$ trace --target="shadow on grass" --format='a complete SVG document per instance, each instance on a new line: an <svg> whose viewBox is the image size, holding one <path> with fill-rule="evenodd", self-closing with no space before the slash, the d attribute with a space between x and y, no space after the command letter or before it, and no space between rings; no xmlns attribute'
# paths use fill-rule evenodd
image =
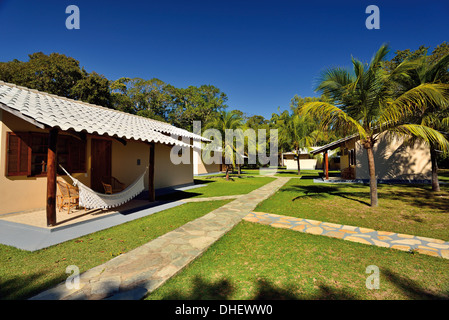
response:
<svg viewBox="0 0 449 320"><path fill-rule="evenodd" d="M49 280L41 281L40 279L47 276L44 272L40 272L27 275L18 275L6 280L0 276L0 300L23 300L31 297L47 289L52 286L57 284L64 280L64 276L57 278L53 278ZM38 285L37 282L42 282L42 284Z"/></svg>
<svg viewBox="0 0 449 320"><path fill-rule="evenodd" d="M260 279L255 282L256 292L249 300L358 300L362 298L344 289L336 288L323 284L318 285L315 293L305 294L298 294L294 286L281 287L274 285L266 279ZM230 300L235 299L232 295L236 292L236 288L228 279L223 279L213 282L209 282L198 276L193 279L192 288L189 293L182 293L175 290L169 293L162 298L164 300ZM412 300L445 300L449 299L449 291L438 293L430 292L411 279L402 276L388 269L383 269L382 274L386 276L387 280L400 290L403 295Z"/></svg>
<svg viewBox="0 0 449 320"><path fill-rule="evenodd" d="M449 289L439 294L429 291L417 284L417 282L410 279L404 277L388 269L382 270L382 274L386 276L389 281L404 293L409 299L418 300L449 300Z"/></svg>
<svg viewBox="0 0 449 320"><path fill-rule="evenodd" d="M310 198L325 199L334 196L340 197L346 199L353 201L358 202L365 205L370 205L369 201L365 201L361 199L369 199L369 192L344 192L340 190L344 188L343 187L332 185L333 186L310 185L306 186L298 186L290 187L280 190L290 192L299 192L304 194L300 195L292 199L291 201L299 200L305 198ZM357 188L363 186L354 186Z"/></svg>
<svg viewBox="0 0 449 320"><path fill-rule="evenodd" d="M378 185L378 196L380 200L404 202L402 203L419 208L424 208L446 212L449 207L449 195L447 192L439 193L435 193L431 191L430 187L426 187L419 185ZM313 198L320 199L329 199L335 196L370 206L370 195L368 186L360 184L342 185L333 184L331 185L297 185L281 188L279 192L294 192L300 194L290 200L293 201ZM413 220L415 218L409 217Z"/></svg>
<svg viewBox="0 0 449 320"><path fill-rule="evenodd" d="M261 279L255 283L256 291L254 295L250 300L353 300L358 298L344 290L338 289L323 285L319 285L318 293L311 295L297 295L293 286L282 288L274 285L265 279ZM208 282L198 276L192 280L192 290L188 293L182 293L175 290L166 295L161 299L168 300L230 300L234 299L232 296L236 290L235 286L227 279L223 279L213 282Z"/></svg>

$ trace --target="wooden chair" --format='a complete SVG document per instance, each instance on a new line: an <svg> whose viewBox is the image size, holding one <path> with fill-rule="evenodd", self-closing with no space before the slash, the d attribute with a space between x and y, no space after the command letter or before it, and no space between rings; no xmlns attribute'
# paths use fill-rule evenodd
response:
<svg viewBox="0 0 449 320"><path fill-rule="evenodd" d="M77 188L65 182L58 180L57 179L57 184L59 188L60 192L60 194L57 198L59 211L66 207L68 211L68 215L73 207L78 207L79 205L79 192Z"/></svg>
<svg viewBox="0 0 449 320"><path fill-rule="evenodd" d="M125 185L125 184L121 182L116 178L112 176L108 176L110 177L104 177L102 180L102 184L104 188L105 192L105 194L112 194L120 192L124 190L126 186Z"/></svg>

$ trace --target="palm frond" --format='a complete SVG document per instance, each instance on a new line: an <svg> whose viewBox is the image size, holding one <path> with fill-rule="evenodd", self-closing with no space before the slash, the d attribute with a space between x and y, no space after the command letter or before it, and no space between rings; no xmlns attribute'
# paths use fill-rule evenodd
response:
<svg viewBox="0 0 449 320"><path fill-rule="evenodd" d="M449 152L449 142L443 134L436 130L429 127L423 125L411 124L405 124L396 126L388 130L391 132L404 136L417 138L423 141L433 147L440 149L443 153L448 154Z"/></svg>
<svg viewBox="0 0 449 320"><path fill-rule="evenodd" d="M367 134L366 130L354 119L338 107L328 103L322 102L310 102L301 107L299 111L301 115L309 115L320 118L320 125L323 130L328 130L334 128L334 129L338 126L343 126L347 127L348 131L357 131L361 138L366 138Z"/></svg>

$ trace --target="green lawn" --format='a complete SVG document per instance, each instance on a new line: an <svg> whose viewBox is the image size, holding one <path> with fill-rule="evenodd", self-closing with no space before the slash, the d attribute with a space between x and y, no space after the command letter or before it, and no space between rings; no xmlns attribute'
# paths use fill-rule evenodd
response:
<svg viewBox="0 0 449 320"><path fill-rule="evenodd" d="M434 299L449 299L449 277L448 273L449 261L444 259L355 243L327 237L312 235L243 221L213 245L199 258L147 297L147 299ZM380 289L368 290L365 285L367 277L366 268L371 265L379 266L380 274Z"/></svg>
<svg viewBox="0 0 449 320"><path fill-rule="evenodd" d="M369 186L361 184L329 183L313 183L314 174L305 175L300 179L292 179L270 198L259 204L255 211L272 213L329 222L371 228L379 230L410 234L441 239L449 241L449 185L441 185L441 192L437 193L431 192L430 185L390 185L378 184L379 207L375 208L370 208Z"/></svg>
<svg viewBox="0 0 449 320"><path fill-rule="evenodd" d="M188 190L178 192L164 196L158 197L158 200L173 200L187 198L210 197L232 195L246 194L270 182L274 181L275 178L267 177L254 177L250 175L243 175L239 176L235 174L231 174L229 182L225 179L225 175L220 174L212 176L200 177L195 178L195 183L200 185L205 184L205 186Z"/></svg>
<svg viewBox="0 0 449 320"><path fill-rule="evenodd" d="M65 272L67 266L76 265L83 272L107 261L116 256L131 250L210 212L230 201L214 201L210 202L190 203L162 211L152 215L101 231L34 252L23 251L10 246L0 245L0 299L25 299L65 280L68 276Z"/></svg>
<svg viewBox="0 0 449 320"><path fill-rule="evenodd" d="M438 173L439 177L439 181L442 182L444 182L449 183L449 169L440 169Z"/></svg>

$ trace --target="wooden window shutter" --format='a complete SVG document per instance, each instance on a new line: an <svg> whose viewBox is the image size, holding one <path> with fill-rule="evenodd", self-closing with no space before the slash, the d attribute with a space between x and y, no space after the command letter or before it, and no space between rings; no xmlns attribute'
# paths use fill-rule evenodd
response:
<svg viewBox="0 0 449 320"><path fill-rule="evenodd" d="M83 141L78 140L74 138L72 138L70 142L69 156L70 170L73 172L79 173L82 172L86 172L86 143Z"/></svg>
<svg viewBox="0 0 449 320"><path fill-rule="evenodd" d="M14 176L31 175L31 150L29 144L29 134L25 133L16 133L8 132L7 139L7 151L6 174L8 176Z"/></svg>

